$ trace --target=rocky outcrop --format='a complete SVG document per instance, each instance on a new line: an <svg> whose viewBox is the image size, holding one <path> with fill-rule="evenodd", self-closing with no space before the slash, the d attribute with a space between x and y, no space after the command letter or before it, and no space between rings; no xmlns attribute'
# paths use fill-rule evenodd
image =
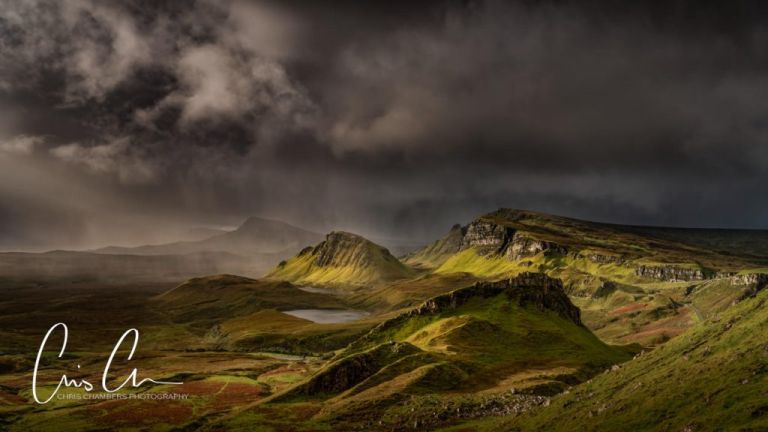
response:
<svg viewBox="0 0 768 432"><path fill-rule="evenodd" d="M651 266L641 265L635 269L635 274L638 276L664 281L676 282L679 281L695 281L715 279L727 279L734 285L740 286L763 287L768 285L768 274L764 273L749 273L741 274L726 271L708 272L700 268L690 268L671 265L664 266L662 265Z"/></svg>
<svg viewBox="0 0 768 432"><path fill-rule="evenodd" d="M682 267L672 265L662 266L651 266L641 265L635 269L635 275L642 277L664 281L676 282L677 281L692 281L703 280L707 278L703 270L703 269Z"/></svg>
<svg viewBox="0 0 768 432"><path fill-rule="evenodd" d="M314 260L314 264L320 267L331 267L354 266L364 267L370 265L378 255L389 261L397 262L397 260L387 249L375 244L360 236L346 232L336 231L330 233L326 236L326 240L317 245L312 252L315 256Z"/></svg>
<svg viewBox="0 0 768 432"><path fill-rule="evenodd" d="M470 223L467 227L466 232L462 240L461 250L472 248L476 250L479 255L487 255L496 253L500 253L504 250L511 238L514 232L512 229L497 224L489 221L477 220Z"/></svg>
<svg viewBox="0 0 768 432"><path fill-rule="evenodd" d="M550 310L582 327L580 316L580 310L572 304L564 290L562 281L548 276L542 273L536 273L526 272L512 278L495 282L478 282L468 287L455 290L448 293L429 299L419 306L392 319L385 321L370 331L369 335L374 335L379 332L397 326L412 317L427 315L436 315L453 310L476 298L491 298L503 293L511 300L515 300L518 305L525 307L535 307L542 310Z"/></svg>
<svg viewBox="0 0 768 432"><path fill-rule="evenodd" d="M764 273L749 273L745 274L735 275L730 276L731 282L736 285L747 285L764 286L768 285L768 274Z"/></svg>
<svg viewBox="0 0 768 432"><path fill-rule="evenodd" d="M736 301L741 301L753 297L768 286L768 274L764 273L750 273L746 274L736 275L730 278L732 284L745 287L742 293Z"/></svg>
<svg viewBox="0 0 768 432"><path fill-rule="evenodd" d="M566 255L569 251L564 247L554 242L540 240L530 236L530 235L490 221L480 219L473 222L468 225L461 243L461 250L473 248L482 256L497 254L514 261L535 255L542 252Z"/></svg>
<svg viewBox="0 0 768 432"><path fill-rule="evenodd" d="M537 240L519 232L515 232L511 241L506 248L504 255L511 260L518 260L535 255L542 252L552 253L562 255L567 255L568 251L565 247L553 242Z"/></svg>
<svg viewBox="0 0 768 432"><path fill-rule="evenodd" d="M619 255L613 255L591 252L584 255L587 259L593 262L600 264L622 264L626 261Z"/></svg>

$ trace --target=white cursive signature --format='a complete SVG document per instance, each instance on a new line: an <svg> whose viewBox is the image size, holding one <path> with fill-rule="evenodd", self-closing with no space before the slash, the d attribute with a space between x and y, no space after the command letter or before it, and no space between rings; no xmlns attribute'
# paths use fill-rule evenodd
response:
<svg viewBox="0 0 768 432"><path fill-rule="evenodd" d="M63 327L64 339L57 358L62 358L67 345L69 332L66 323L57 323L50 328L43 339L38 352L34 368L32 379L32 392L34 400L39 404L46 404L54 397L62 386L69 387L81 387L88 392L92 391L94 387L92 383L85 379L78 380L68 378L64 373L61 377L57 386L51 395L47 399L42 400L38 397L37 390L37 376L40 362L47 340L58 327ZM180 385L184 383L180 382L171 382L159 381L149 378L145 378L139 381L137 368L134 368L122 384L114 389L110 389L107 384L107 380L113 360L123 342L129 335L133 335L133 344L129 354L126 360L131 360L137 347L139 336L139 330L132 328L125 331L114 347L105 366L101 381L102 388L105 392L114 393L130 383L132 387L136 388L148 382L161 385ZM77 365L78 369L81 365Z"/></svg>

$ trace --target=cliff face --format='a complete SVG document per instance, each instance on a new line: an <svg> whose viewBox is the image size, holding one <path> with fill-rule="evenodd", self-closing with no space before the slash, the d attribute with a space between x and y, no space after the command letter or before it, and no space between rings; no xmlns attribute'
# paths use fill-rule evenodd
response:
<svg viewBox="0 0 768 432"><path fill-rule="evenodd" d="M664 281L678 282L679 281L697 281L713 279L727 279L732 285L749 287L752 291L756 292L764 288L768 283L768 274L764 273L753 273L737 274L733 272L707 272L698 268L689 268L672 265L663 265L651 266L641 265L634 270L637 276Z"/></svg>
<svg viewBox="0 0 768 432"><path fill-rule="evenodd" d="M406 260L416 265L435 268L445 272L467 272L483 277L494 278L500 275L513 274L520 268L536 262L538 258L568 257L564 260L552 260L546 265L571 266L577 271L570 273L574 277L586 273L595 273L607 278L617 278L627 283L662 281L697 281L728 278L737 274L731 270L749 268L755 264L731 255L725 256L716 250L699 249L683 242L672 242L645 234L644 228L589 222L521 210L501 209L477 218L464 228L454 227L447 237L413 254ZM494 263L486 263L466 251L472 251L481 257L494 259ZM596 269L591 263L610 267ZM515 264L509 267L501 257ZM765 267L756 260L756 268Z"/></svg>
<svg viewBox="0 0 768 432"><path fill-rule="evenodd" d="M618 255L612 255L593 252L585 255L587 259L593 262L600 264L621 264L625 262L624 258Z"/></svg>
<svg viewBox="0 0 768 432"><path fill-rule="evenodd" d="M527 257L533 256L541 252L545 252L562 255L566 255L568 251L565 247L553 242L538 240L517 232L513 236L513 237L504 254L511 260L518 260Z"/></svg>
<svg viewBox="0 0 768 432"><path fill-rule="evenodd" d="M665 266L651 266L641 265L635 269L635 273L637 276L665 281L690 281L703 280L707 277L701 269L680 267L671 265Z"/></svg>
<svg viewBox="0 0 768 432"><path fill-rule="evenodd" d="M511 260L517 260L544 252L560 254L567 254L568 250L563 246L553 242L536 239L529 235L505 226L489 221L480 219L469 224L466 229L466 233L461 242L461 250L473 248L482 256L496 254L506 257Z"/></svg>
<svg viewBox="0 0 768 432"><path fill-rule="evenodd" d="M761 287L765 287L768 283L768 274L764 273L746 273L748 274L734 275L731 276L731 280L734 284L741 285L753 285Z"/></svg>
<svg viewBox="0 0 768 432"><path fill-rule="evenodd" d="M491 298L503 293L507 295L508 299L523 307L531 306L541 310L550 310L580 326L583 326L580 316L580 311L570 300L566 294L561 280L550 277L542 273L526 272L512 278L495 282L478 282L468 287L459 289L427 300L419 306L392 319L381 323L371 331L371 335L396 326L415 316L436 315L456 309L462 306L472 299L479 298Z"/></svg>
<svg viewBox="0 0 768 432"><path fill-rule="evenodd" d="M502 252L515 232L508 228L488 221L480 220L476 220L468 225L466 232L462 240L461 249L475 248L479 255L487 255Z"/></svg>
<svg viewBox="0 0 768 432"><path fill-rule="evenodd" d="M533 306L541 310L550 310L578 325L582 325L580 317L580 310L572 304L564 290L561 280L550 277L542 273L536 273L526 272L512 278L495 282L479 282L469 287L453 291L443 295L430 299L411 312L414 315L436 314L460 307L474 297L489 298L503 293L511 300L515 300L519 306Z"/></svg>
<svg viewBox="0 0 768 432"><path fill-rule="evenodd" d="M497 255L505 257L511 261L518 261L541 253L556 255L567 255L571 253L575 256L579 256L579 249L569 250L571 246L567 247L559 243L540 239L530 233L481 218L469 224L461 242L461 250L472 248L481 256ZM619 254L592 252L585 252L584 258L599 264L614 264L634 267L634 273L637 277L662 281L698 281L707 279L732 276L732 274L708 272L701 268L680 266L672 264L666 265L632 265L623 255ZM512 220L518 220L524 216L516 213L510 213Z"/></svg>
<svg viewBox="0 0 768 432"><path fill-rule="evenodd" d="M744 286L746 287L740 296L736 301L741 301L756 296L761 291L768 287L768 274L762 273L747 273L749 274L735 275L730 277L731 283L738 286Z"/></svg>

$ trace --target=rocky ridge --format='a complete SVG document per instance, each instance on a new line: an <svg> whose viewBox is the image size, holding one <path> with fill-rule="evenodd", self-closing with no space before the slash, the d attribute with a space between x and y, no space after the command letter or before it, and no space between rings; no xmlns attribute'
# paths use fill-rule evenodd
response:
<svg viewBox="0 0 768 432"><path fill-rule="evenodd" d="M641 237L634 234L632 228L587 222L513 209L501 209L495 212L479 217L464 227L454 226L448 236L411 255L419 257L419 263L425 264L431 262L427 257L439 252L441 260L432 260L432 264L445 262L451 256L471 249L481 257L502 257L512 262L519 262L523 265L532 263L527 259L536 256L555 257L559 256L604 265L624 266L630 274L648 281L678 282L728 278L735 276L736 272L718 271L719 266L697 261L688 261L689 255L678 256L680 252L689 250L687 245L667 244L658 239ZM747 282L733 281L734 283L751 284Z"/></svg>
<svg viewBox="0 0 768 432"><path fill-rule="evenodd" d="M642 277L666 281L695 281L707 279L707 275L701 269L681 267L672 265L660 266L655 266L641 265L635 268L635 275Z"/></svg>
<svg viewBox="0 0 768 432"><path fill-rule="evenodd" d="M541 310L550 310L582 327L580 311L569 299L563 287L562 281L548 276L542 273L525 272L512 278L495 282L478 282L468 287L458 289L442 295L431 298L420 305L398 316L383 322L372 329L366 337L372 336L380 332L396 326L409 319L416 316L435 315L457 308L465 304L473 298L490 298L505 293L509 299L515 299L520 306L533 306ZM357 342L366 342L365 336Z"/></svg>

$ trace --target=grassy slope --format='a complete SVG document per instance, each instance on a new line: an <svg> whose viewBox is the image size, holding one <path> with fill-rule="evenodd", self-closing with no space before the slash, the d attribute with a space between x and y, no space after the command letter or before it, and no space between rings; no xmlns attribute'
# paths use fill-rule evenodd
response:
<svg viewBox="0 0 768 432"><path fill-rule="evenodd" d="M279 266L266 276L275 280L286 280L301 284L328 286L355 285L378 283L382 281L406 277L414 273L403 264L380 260L369 266L357 266L353 265L339 266L319 266L314 263L314 257L309 254L294 257Z"/></svg>
<svg viewBox="0 0 768 432"><path fill-rule="evenodd" d="M368 336L374 341L382 342L388 340L410 343L426 351L447 354L454 358L492 369L502 369L510 373L518 369L522 370L531 365L544 366L553 363L577 366L592 362L605 364L618 362L625 358L624 352L608 347L586 329L550 311L544 311L534 307L522 307L507 298L504 293L489 299L477 298L456 309L433 315L412 317L395 327ZM483 383L473 382L466 385L475 386Z"/></svg>
<svg viewBox="0 0 768 432"><path fill-rule="evenodd" d="M287 280L295 283L328 286L356 286L373 284L415 276L416 272L411 268L402 263L384 248L361 237L347 233L331 233L326 241L312 248L306 249L296 256L278 265L267 277L274 280ZM318 265L318 255L325 245L334 236L343 236L346 240L341 243L340 249L332 251L333 257L328 264Z"/></svg>
<svg viewBox="0 0 768 432"><path fill-rule="evenodd" d="M491 222L524 233L529 238L556 243L567 248L570 253L578 252L578 256L569 254L570 261L562 262L562 266L575 268L586 273L620 277L627 282L632 282L633 270L630 266L614 264L598 264L588 260L587 256L594 253L610 256L620 256L636 265L673 265L677 267L702 269L708 271L712 269L734 271L764 267L768 257L748 254L739 255L730 250L719 252L710 245L701 246L701 242L693 241L689 244L682 241L680 236L655 237L656 230L644 230L634 227L590 222L522 210L501 209L495 212L482 216L478 220ZM486 278L517 271L528 260L534 265L541 265L541 257L526 258L517 263L507 262L499 257L488 257L489 263L484 263L468 251L464 250L448 258L441 257L436 267L438 272L467 271ZM413 254L426 263L430 260L429 252L435 245ZM727 232L721 232L717 234L727 243Z"/></svg>
<svg viewBox="0 0 768 432"><path fill-rule="evenodd" d="M308 308L343 308L344 304L334 297L326 294L305 292L286 282L267 281L229 275L217 275L192 279L156 297L155 304L180 321L189 321L218 320L246 315L265 309L275 309L282 310Z"/></svg>
<svg viewBox="0 0 768 432"><path fill-rule="evenodd" d="M530 238L555 243L568 249L568 254L542 252L517 260L494 254L481 255L472 247L442 259L433 272L445 276L459 272L490 280L513 276L525 271L538 271L562 279L579 306L585 309L586 323L603 338L612 343L638 342L647 345L656 345L684 331L700 318L720 311L741 295L743 288L725 278L717 280L679 282L661 281L635 275L635 268L642 265L700 270L709 275L718 270L741 273L764 272L765 258L754 254L755 247L740 255L730 247L734 241L743 242L743 233L735 232L735 241L727 231L717 230L706 245L698 236L689 243L676 230L660 230L596 223L525 211L503 209L478 218L509 228ZM627 289L597 300L590 298L607 284L621 285ZM431 247L416 253L423 262L428 262ZM722 251L711 250L712 243L723 242ZM595 256L605 258L601 263Z"/></svg>
<svg viewBox="0 0 768 432"><path fill-rule="evenodd" d="M320 354L341 349L380 322L380 318L373 317L352 322L335 324L320 324L285 314L275 310L262 310L252 314L223 321L219 327L223 344L227 348L237 351L258 351L283 352L297 354Z"/></svg>
<svg viewBox="0 0 768 432"><path fill-rule="evenodd" d="M473 394L479 391L495 393L507 391L511 387L524 388L564 386L563 381L581 380L610 365L624 361L630 356L626 351L605 345L585 328L553 311L533 305L522 306L503 292L491 297L473 297L456 308L426 315L407 315L393 324L376 328L349 347L311 378L268 405L257 408L259 412L288 409L296 404L305 403L319 404L318 420L339 422L348 427L367 425L381 416L398 417L398 401L429 394L439 398L447 391L452 394ZM238 424L235 416L228 425Z"/></svg>
<svg viewBox="0 0 768 432"><path fill-rule="evenodd" d="M652 231L645 232L634 227L591 222L533 212L507 209L502 209L480 218L529 233L542 240L552 241L567 247L623 254L631 258L645 257L649 262L668 263L690 263L692 255L696 257L696 263L707 268L737 269L750 266L754 267L755 261L764 262L766 257L759 258L751 257L742 258L716 252L710 247L704 247L683 242L678 238L660 238L652 236Z"/></svg>
<svg viewBox="0 0 768 432"><path fill-rule="evenodd" d="M577 430L594 431L715 430L768 430L768 406L766 388L768 381L768 290L764 290L757 297L739 303L717 317L709 319L655 350L622 365L621 369L600 375L569 392L554 398L549 407L499 426L499 420L485 420L472 424L472 430L488 430L567 431Z"/></svg>
<svg viewBox="0 0 768 432"><path fill-rule="evenodd" d="M402 280L389 283L364 292L360 292L346 299L350 303L363 308L377 310L396 310L416 306L429 298L469 285L479 279L467 273L433 274L420 275L412 279Z"/></svg>
<svg viewBox="0 0 768 432"><path fill-rule="evenodd" d="M344 324L319 324L279 312L294 309L342 309L347 307L346 303L331 295L304 291L287 282L258 280L228 275L219 275L202 278L196 278L158 296L153 301L153 307L172 317L175 322L182 323L200 336L195 348L223 348L239 351L274 351L300 354L325 352L340 349L383 319L377 317Z"/></svg>
<svg viewBox="0 0 768 432"><path fill-rule="evenodd" d="M409 254L402 258L406 264L421 268L435 268L441 265L454 254L458 251L461 245L461 241L464 233L461 225L454 225L446 235L426 247Z"/></svg>

